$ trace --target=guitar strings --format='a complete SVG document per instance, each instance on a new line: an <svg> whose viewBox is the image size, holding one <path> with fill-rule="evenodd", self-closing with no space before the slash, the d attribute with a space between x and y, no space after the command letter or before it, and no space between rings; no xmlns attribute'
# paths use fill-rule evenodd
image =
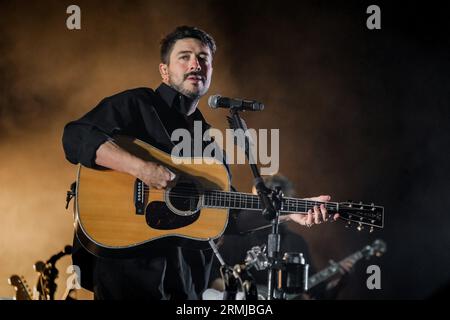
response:
<svg viewBox="0 0 450 320"><path fill-rule="evenodd" d="M262 209L260 206L260 200L258 196L253 194L247 193L234 192L217 190L208 190L204 192L199 192L198 188L178 186L174 188L178 191L185 191L192 194L185 195L186 193L171 191L169 190L170 198L183 199L190 201L198 201L201 196L207 195L202 207L230 208L243 209ZM319 206L321 204L325 205L326 209L338 212L338 208L345 209L365 210L361 209L355 207L359 206L368 206L366 205L353 203L349 205L341 204L337 202L325 202L312 200L291 198L284 198L283 207L282 212L294 212L306 214L309 210L313 210L315 206ZM151 188L144 184L144 192L151 194L161 194L169 192L163 189ZM351 214L356 218L360 218L362 223L367 223L361 219L368 219L362 215L358 214L358 211ZM378 216L369 218L379 220ZM347 219L344 215L340 218ZM230 204L234 202L234 207ZM239 202L239 207L235 204Z"/></svg>
<svg viewBox="0 0 450 320"><path fill-rule="evenodd" d="M207 196L211 198L221 199L226 200L242 200L242 199L254 201L261 201L257 195L246 193L231 192L215 190L210 190L205 192L196 192L200 196ZM284 201L294 203L292 202L305 203L309 203L329 205L333 205L337 206L338 203L334 202L325 202L313 200L306 199L284 198ZM191 197L191 195L187 195L184 193L172 191L160 190L156 189L151 189L150 193L156 194L161 193L165 193L169 192L170 196L187 197ZM181 187L176 190L185 191L197 191L197 189L191 188L185 188ZM144 189L144 191L149 192L149 189Z"/></svg>
<svg viewBox="0 0 450 320"><path fill-rule="evenodd" d="M218 197L211 196L207 197L207 201L218 201L231 202L260 203L259 198L254 198L246 199L242 198ZM305 206L312 207L321 205L319 204L324 204L326 207L337 208L337 204L332 203L322 203L314 201L308 201L308 203L304 202L293 202L286 199L284 201L284 205L292 207L297 206ZM187 195L180 193L170 193L169 197L172 198L196 199L200 198L200 197L204 195L194 196ZM166 193L163 191L156 191L152 194L161 194Z"/></svg>
<svg viewBox="0 0 450 320"><path fill-rule="evenodd" d="M198 201L201 196L207 196L203 204L204 207L224 207L235 208L260 209L260 200L258 196L253 194L218 190L208 190L205 192L199 192L197 188L178 186L174 188L179 191L196 192L197 196L190 195L180 192L170 191L170 198L183 199L190 201ZM338 208L344 209L354 209L360 211L365 209L357 208L357 206L366 206L368 205L354 203L354 207L336 202L326 202L296 198L284 198L283 207L283 211L301 212L306 213L310 210L313 210L315 206L319 206L323 203L326 209L338 212ZM151 188L144 184L144 191L148 193L159 194L165 193L169 191ZM360 216L358 212L351 213L356 217L364 218L368 217ZM239 202L239 206L235 204ZM231 205L233 202L235 205Z"/></svg>
<svg viewBox="0 0 450 320"><path fill-rule="evenodd" d="M248 200L254 200L259 201L258 195L248 193L232 192L217 190L209 190L205 192L198 192L198 189L189 187L176 187L176 190L191 192L190 191L196 192L200 195L206 195L212 197L218 197L222 199L228 197L235 198L233 200L237 200L238 197L242 199L244 196ZM285 201L297 202L301 203L312 202L316 204L333 205L337 205L337 202L327 202L298 198L300 199L290 198L284 198ZM169 192L165 190L161 190L154 188L150 188L145 186L143 191L154 193L164 193ZM171 195L180 195L181 197L186 196L186 194L178 192L173 191L169 191Z"/></svg>
<svg viewBox="0 0 450 320"><path fill-rule="evenodd" d="M245 202L246 206L242 205L242 201L237 199L213 198L209 198L201 207L221 208L240 209L256 209L254 210L262 209L260 206L259 198L253 199L251 203ZM285 212L295 212L301 214L307 214L308 210L313 210L314 208L319 202L312 200L305 200L304 199L305 203L298 205L294 203L284 203L282 211ZM170 193L172 198L179 198L186 199L190 201L194 200L198 201L198 199L178 193L178 195ZM326 205L326 209L338 212L338 203L326 203L320 202ZM368 219L368 217L364 217L364 215L361 215L356 212L352 213L355 218ZM154 189L153 193L164 193L167 191ZM241 205L237 206L231 205L231 201L237 202L238 200ZM348 220L341 212L341 218ZM369 217L372 219L379 220L378 218L374 217ZM366 223L367 222L362 220L358 222ZM254 199L257 202L253 202ZM228 201L229 205L226 205ZM255 195L249 194L251 196Z"/></svg>
<svg viewBox="0 0 450 320"><path fill-rule="evenodd" d="M242 203L248 204L245 208L252 209L255 204L259 207L260 205L260 201L258 197L248 193L249 198L238 197L232 193L222 193L218 192L218 193L212 195L210 194L206 196L210 196L205 201L205 206L212 206L223 207L219 204L223 202L224 204L232 202L236 203L237 202L241 204L241 206L235 206L238 207L242 207ZM294 210L298 210L302 209L307 211L321 204L325 205L327 209L333 210L337 210L337 203L328 203L311 200L307 200L301 199L297 200L289 198L285 198L283 204L286 209ZM192 201L193 200L199 200L200 196L204 196L206 194L200 194L196 197L176 192L171 192L169 196L171 198L184 199ZM168 191L154 189L156 190L150 191L154 194L162 194ZM243 195L247 197L247 193ZM228 207L236 207L230 205ZM223 197L225 196L231 196L229 197ZM217 204L212 204L215 202Z"/></svg>
<svg viewBox="0 0 450 320"><path fill-rule="evenodd" d="M198 189L190 187L186 187L176 186L175 190L190 192L190 191L195 192L200 195L205 195L213 197L215 196L220 197L245 197L259 201L259 196L249 193L234 192L230 191L214 190L208 190L204 192L198 192ZM316 204L333 205L338 205L342 207L347 207L352 208L352 206L358 207L359 206L363 206L368 207L369 205L365 204L353 203L350 205L346 205L342 203L334 202L328 202L306 199L287 197L283 200L288 201L303 203L308 203L312 202ZM144 192L159 193L169 192L165 190L160 190L156 188L150 188L145 185ZM170 195L178 195L185 196L185 194L183 193L172 191L170 191ZM374 206L370 206L371 208Z"/></svg>

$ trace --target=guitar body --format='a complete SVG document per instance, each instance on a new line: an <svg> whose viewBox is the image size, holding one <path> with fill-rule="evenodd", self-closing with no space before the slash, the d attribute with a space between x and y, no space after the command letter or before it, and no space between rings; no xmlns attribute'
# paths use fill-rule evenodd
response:
<svg viewBox="0 0 450 320"><path fill-rule="evenodd" d="M80 166L78 172L75 209L75 223L77 236L85 248L93 254L106 257L111 256L132 256L143 248L153 245L162 246L166 244L203 248L207 248L209 240L218 238L225 230L228 220L228 208L203 207L203 190L215 190L230 191L230 179L226 166L215 159L199 161L192 157L192 163L175 164L170 155L140 140L126 137L118 137L116 143L129 152L143 159L161 164L177 175L164 191L148 187L131 175L111 170L96 170Z"/></svg>

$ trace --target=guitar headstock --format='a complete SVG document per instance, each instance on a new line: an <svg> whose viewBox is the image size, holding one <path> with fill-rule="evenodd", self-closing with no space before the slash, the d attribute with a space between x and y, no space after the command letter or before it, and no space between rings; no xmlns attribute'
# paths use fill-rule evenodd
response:
<svg viewBox="0 0 450 320"><path fill-rule="evenodd" d="M363 248L362 253L367 259L372 256L376 256L379 257L385 253L387 251L386 244L383 240L377 239L371 245L367 245L367 246Z"/></svg>
<svg viewBox="0 0 450 320"><path fill-rule="evenodd" d="M357 230L360 231L366 226L370 226L370 232L372 232L374 228L384 228L384 207L378 206L372 203L373 204L368 205L361 202L357 203L349 201L350 202L343 202L339 203L339 210L340 218L347 221L347 226L351 226L352 222L357 224Z"/></svg>
<svg viewBox="0 0 450 320"><path fill-rule="evenodd" d="M16 275L12 275L8 280L8 283L15 288L16 293L15 296L15 300L32 300L32 295L26 282L24 278L20 276Z"/></svg>

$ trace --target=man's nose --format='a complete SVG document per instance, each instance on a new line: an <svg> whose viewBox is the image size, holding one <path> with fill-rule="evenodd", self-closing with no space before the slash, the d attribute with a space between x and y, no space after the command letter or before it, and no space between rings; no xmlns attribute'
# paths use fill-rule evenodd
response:
<svg viewBox="0 0 450 320"><path fill-rule="evenodd" d="M195 56L191 61L190 67L190 71L199 71L201 70L201 66L197 58Z"/></svg>

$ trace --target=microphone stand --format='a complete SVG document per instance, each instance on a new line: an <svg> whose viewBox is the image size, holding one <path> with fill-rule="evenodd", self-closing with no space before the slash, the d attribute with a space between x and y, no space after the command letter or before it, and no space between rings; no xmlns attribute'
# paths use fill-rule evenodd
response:
<svg viewBox="0 0 450 320"><path fill-rule="evenodd" d="M231 107L230 111L234 126L234 129L241 129L244 133L245 149L246 156L249 161L250 167L254 176L254 184L261 203L262 210L262 214L266 219L271 221L271 227L272 231L268 238L267 252L270 261L268 269L268 300L276 299L275 291L276 275L277 270L281 269L281 263L279 258L280 244L279 223L279 219L282 200L282 196L281 189L274 190L270 189L265 185L255 161L251 161L252 157L250 151L250 141L247 135L245 135L247 128L243 122L239 114L240 108L236 107Z"/></svg>

